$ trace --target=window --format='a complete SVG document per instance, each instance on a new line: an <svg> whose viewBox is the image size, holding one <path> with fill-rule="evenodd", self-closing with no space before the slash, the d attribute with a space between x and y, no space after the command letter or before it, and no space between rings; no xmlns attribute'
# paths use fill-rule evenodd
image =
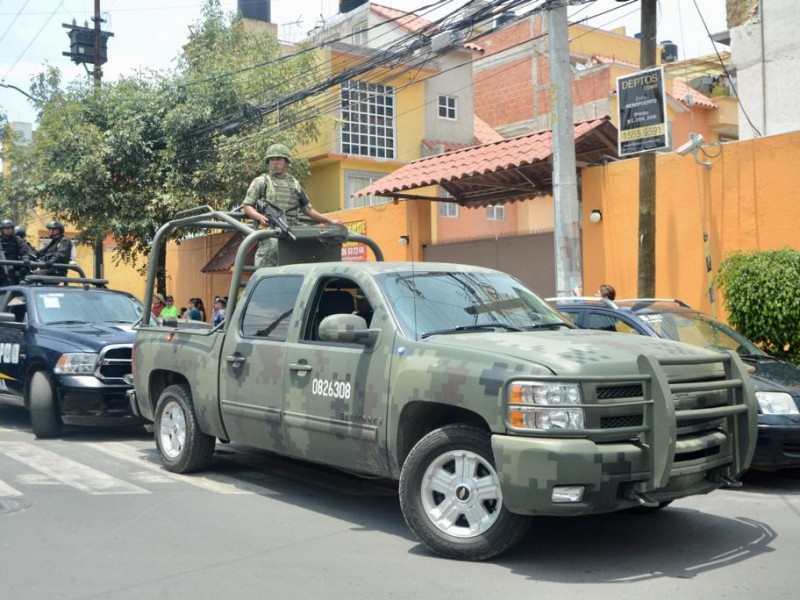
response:
<svg viewBox="0 0 800 600"><path fill-rule="evenodd" d="M585 328L599 330L638 334L639 332L623 320L611 315L593 313L589 312L586 316Z"/></svg>
<svg viewBox="0 0 800 600"><path fill-rule="evenodd" d="M258 282L249 299L242 319L241 332L243 336L259 337L281 342L286 340L290 321L294 305L298 296L303 280L300 276L265 277Z"/></svg>
<svg viewBox="0 0 800 600"><path fill-rule="evenodd" d="M346 154L384 158L395 158L395 107L394 88L390 86L372 84L355 81L347 81L342 84L341 99L343 125L341 129L341 151Z"/></svg>
<svg viewBox="0 0 800 600"><path fill-rule="evenodd" d="M438 97L438 116L443 119L456 120L457 118L457 98L452 96L440 95Z"/></svg>
<svg viewBox="0 0 800 600"><path fill-rule="evenodd" d="M487 209L487 219L491 221L505 221L505 205L491 205L486 207Z"/></svg>
<svg viewBox="0 0 800 600"><path fill-rule="evenodd" d="M384 204L392 200L388 197L371 195L367 196L351 197L354 193L372 184L386 175L385 173L363 171L345 170L345 208L354 208Z"/></svg>
<svg viewBox="0 0 800 600"><path fill-rule="evenodd" d="M367 30L368 26L367 21L363 21L353 26L352 45L367 46L369 39Z"/></svg>
<svg viewBox="0 0 800 600"><path fill-rule="evenodd" d="M459 215L459 206L457 203L447 202L439 202L438 213L440 217L457 218Z"/></svg>

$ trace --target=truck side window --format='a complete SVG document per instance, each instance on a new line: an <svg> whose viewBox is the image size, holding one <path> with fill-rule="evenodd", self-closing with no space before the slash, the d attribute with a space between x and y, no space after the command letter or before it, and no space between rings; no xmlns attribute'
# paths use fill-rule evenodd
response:
<svg viewBox="0 0 800 600"><path fill-rule="evenodd" d="M286 341L289 323L303 280L302 276L276 276L263 278L257 283L250 296L241 321L241 332L242 336L266 338L275 341Z"/></svg>
<svg viewBox="0 0 800 600"><path fill-rule="evenodd" d="M8 303L6 310L14 314L16 322L21 323L27 322L27 313L25 297L22 293L14 293Z"/></svg>

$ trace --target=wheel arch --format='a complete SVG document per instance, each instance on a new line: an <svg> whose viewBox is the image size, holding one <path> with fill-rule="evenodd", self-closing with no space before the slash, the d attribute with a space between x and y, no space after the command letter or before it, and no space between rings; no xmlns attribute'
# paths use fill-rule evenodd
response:
<svg viewBox="0 0 800 600"><path fill-rule="evenodd" d="M183 384L189 386L191 392L191 386L187 378L183 375L174 371L162 369L158 369L151 372L148 385L148 395L149 393L148 403L151 410L151 414L155 415L156 404L164 389L172 385Z"/></svg>
<svg viewBox="0 0 800 600"><path fill-rule="evenodd" d="M30 363L26 369L23 384L23 399L24 405L27 410L30 410L30 387L32 378L35 373L42 371L52 379L55 380L55 376L51 369L43 362L37 360ZM58 385L55 385L54 388L56 399L60 406L60 389Z"/></svg>
<svg viewBox="0 0 800 600"><path fill-rule="evenodd" d="M414 401L405 405L398 420L396 446L396 468L398 473L414 445L427 434L434 430L449 424L462 423L472 424L488 433L492 432L489 425L481 415L465 408L457 406L432 402Z"/></svg>

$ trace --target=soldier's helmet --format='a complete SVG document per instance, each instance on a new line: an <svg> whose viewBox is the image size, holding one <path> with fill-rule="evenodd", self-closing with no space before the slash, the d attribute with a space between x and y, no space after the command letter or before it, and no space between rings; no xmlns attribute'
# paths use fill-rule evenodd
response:
<svg viewBox="0 0 800 600"><path fill-rule="evenodd" d="M21 238L25 238L26 236L26 228L22 226L18 226L14 227L14 235Z"/></svg>
<svg viewBox="0 0 800 600"><path fill-rule="evenodd" d="M291 163L291 156L288 147L283 144L277 143L269 146L267 153L267 161L271 158L279 158L281 157L286 159L287 163Z"/></svg>
<svg viewBox="0 0 800 600"><path fill-rule="evenodd" d="M15 226L15 224L13 220L6 218L1 220L0 221L0 229L12 228L12 230Z"/></svg>
<svg viewBox="0 0 800 600"><path fill-rule="evenodd" d="M47 223L46 228L46 229L50 230L54 229L59 230L62 235L64 234L64 225L59 221L52 221Z"/></svg>

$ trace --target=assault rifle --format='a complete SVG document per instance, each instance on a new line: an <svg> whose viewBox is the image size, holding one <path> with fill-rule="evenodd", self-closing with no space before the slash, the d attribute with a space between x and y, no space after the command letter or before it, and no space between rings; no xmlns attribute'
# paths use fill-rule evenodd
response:
<svg viewBox="0 0 800 600"><path fill-rule="evenodd" d="M280 210L269 202L262 200L258 200L255 204L256 210L261 214L267 217L271 224L276 227L285 235L294 241L296 241L296 237L292 232L289 225Z"/></svg>

